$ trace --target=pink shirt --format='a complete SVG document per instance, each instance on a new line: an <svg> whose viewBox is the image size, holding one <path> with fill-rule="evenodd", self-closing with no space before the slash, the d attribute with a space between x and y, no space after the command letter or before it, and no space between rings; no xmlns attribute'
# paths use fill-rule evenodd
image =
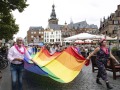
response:
<svg viewBox="0 0 120 90"><path fill-rule="evenodd" d="M8 55L8 59L11 63L16 64L21 64L23 62L17 61L12 61L16 58L19 58L24 59L24 55L25 56L29 59L33 59L32 58L26 49L25 48L25 52L26 53L22 54L15 48L15 46L12 46L9 50ZM22 47L20 48L19 49L23 52L24 52L24 48Z"/></svg>

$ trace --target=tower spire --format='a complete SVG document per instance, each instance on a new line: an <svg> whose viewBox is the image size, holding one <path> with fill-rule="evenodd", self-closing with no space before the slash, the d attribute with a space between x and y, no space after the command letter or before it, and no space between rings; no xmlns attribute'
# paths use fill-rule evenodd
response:
<svg viewBox="0 0 120 90"><path fill-rule="evenodd" d="M52 7L52 11L50 17L49 21L48 19L49 24L58 24L58 19L56 17L55 9L55 5L53 3Z"/></svg>
<svg viewBox="0 0 120 90"><path fill-rule="evenodd" d="M51 16L50 14L51 19L56 19L55 7L54 3L52 6L52 11Z"/></svg>

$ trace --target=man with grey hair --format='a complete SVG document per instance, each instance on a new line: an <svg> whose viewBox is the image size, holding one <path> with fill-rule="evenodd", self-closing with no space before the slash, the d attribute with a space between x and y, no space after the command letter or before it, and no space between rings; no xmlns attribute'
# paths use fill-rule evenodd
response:
<svg viewBox="0 0 120 90"><path fill-rule="evenodd" d="M11 65L10 64L11 76L12 86L12 90L17 90L16 84L17 86L17 80L18 82L18 90L23 90L22 85L22 75L24 74L22 74L24 67L24 61L23 60L25 55L28 59L32 60L30 59L32 59L28 52L24 46L23 43L23 39L20 37L19 36L16 40L16 44L9 49L8 56L8 60L10 61Z"/></svg>

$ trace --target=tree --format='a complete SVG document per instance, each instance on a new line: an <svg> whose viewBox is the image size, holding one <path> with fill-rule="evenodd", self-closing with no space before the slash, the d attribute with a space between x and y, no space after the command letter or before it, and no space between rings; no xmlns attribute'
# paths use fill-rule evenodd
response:
<svg viewBox="0 0 120 90"><path fill-rule="evenodd" d="M13 10L17 10L16 9L20 12L23 12L24 10L28 5L27 3L26 5L27 0L0 0L0 4L1 8L0 6L0 12L4 13L9 12Z"/></svg>
<svg viewBox="0 0 120 90"><path fill-rule="evenodd" d="M0 0L0 39L5 38L7 40L8 40L12 39L14 34L16 34L19 30L19 28L17 24L15 24L15 20L12 14L12 11L17 10L20 12L23 12L24 10L28 5L27 3L26 5L27 0Z"/></svg>
<svg viewBox="0 0 120 90"><path fill-rule="evenodd" d="M0 18L1 18L0 25L0 39L5 38L7 40L12 39L14 34L16 34L17 33L19 28L17 24L15 24L15 20L12 15L13 14L8 14L10 15L4 15L6 16L1 15Z"/></svg>

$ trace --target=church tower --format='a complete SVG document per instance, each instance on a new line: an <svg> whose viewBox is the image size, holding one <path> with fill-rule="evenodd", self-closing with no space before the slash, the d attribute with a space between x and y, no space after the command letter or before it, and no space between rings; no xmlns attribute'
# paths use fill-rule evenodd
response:
<svg viewBox="0 0 120 90"><path fill-rule="evenodd" d="M58 19L56 17L55 9L55 5L53 3L52 8L52 12L50 16L50 19L48 20L49 24L58 24Z"/></svg>

